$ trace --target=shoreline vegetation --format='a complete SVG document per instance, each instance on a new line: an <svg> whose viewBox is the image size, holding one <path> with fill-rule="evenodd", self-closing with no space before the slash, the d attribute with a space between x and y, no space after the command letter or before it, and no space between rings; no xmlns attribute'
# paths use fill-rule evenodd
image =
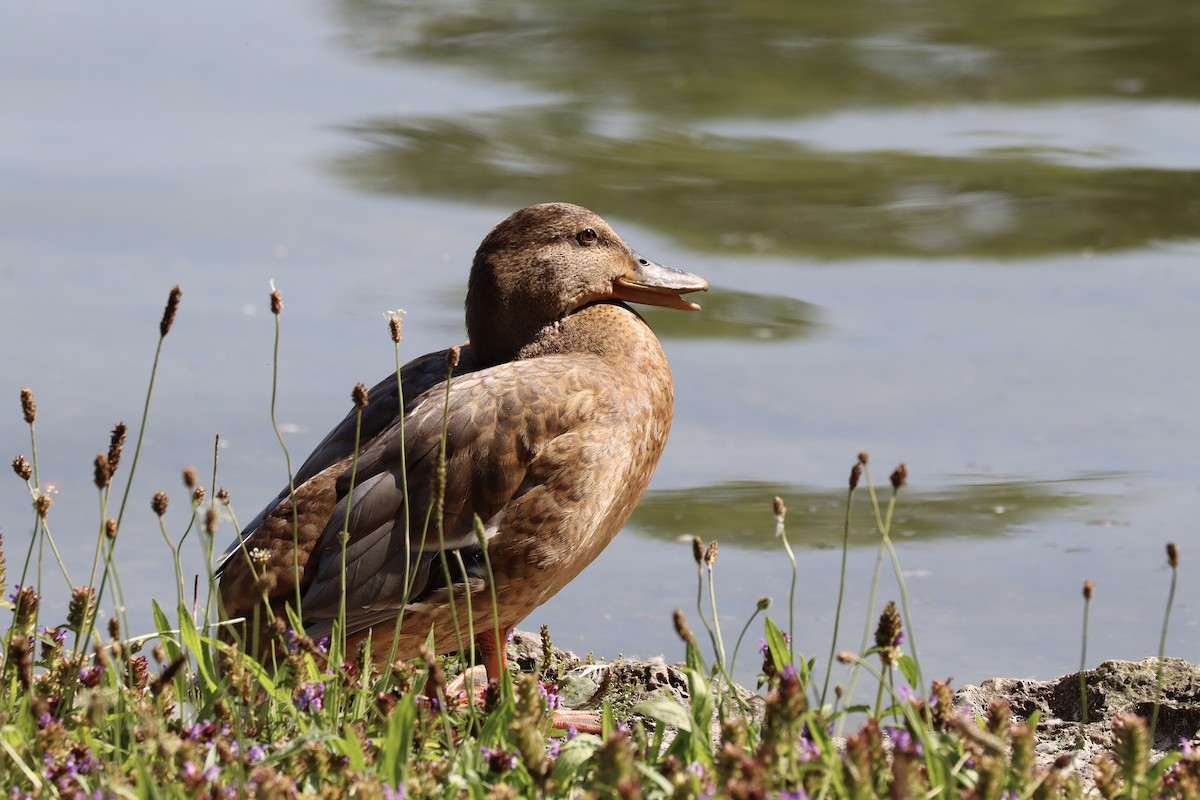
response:
<svg viewBox="0 0 1200 800"><path fill-rule="evenodd" d="M1090 580L1083 583L1080 673L1044 683L995 680L956 692L947 682L926 680L890 523L909 475L902 463L877 490L866 451L859 454L850 471L844 522L842 583L854 492L869 492L879 547L864 621L843 620L844 588L830 602L833 618L829 643L806 655L792 637L798 567L788 538L784 500L764 498L764 531L773 527L793 573L786 609L760 597L738 632L721 631L717 601L718 545L692 539L697 575L696 607L673 613L682 661L599 662L555 649L548 633L516 633L508 644L513 675L488 687L478 704L446 692L463 662L432 641L419 660L389 664L371 662L368 648L348 651L338 632L318 642L304 633L298 613L253 621L278 638L277 656L260 663L222 629L213 573L213 536L222 519L238 524L214 463L208 484L190 466L183 473L193 515L181 535L166 529L167 494L159 491L150 502L172 560L177 595L170 604L153 601L155 631L130 631L115 549L126 513L145 513L130 492L152 404L158 362L183 297L176 285L165 308L137 432L120 422L92 466L101 507L90 576L75 584L62 561L52 532L52 499L39 480L35 393L21 390L21 412L28 427L30 455L13 458L12 469L30 490L34 524L27 544L9 528L0 539L0 583L16 586L0 603L11 617L0 656L0 782L13 798L570 797L913 798L1200 797L1200 759L1189 742L1200 724L1200 668L1163 656L1178 572L1178 551L1168 543L1169 584L1158 658L1132 664L1108 662L1086 671ZM45 619L38 587L57 569L72 587L65 620ZM598 733L553 730L552 712L561 706L596 711ZM181 553L188 537L199 539L206 572L189 592ZM732 679L739 658L762 659L756 687L740 688ZM896 578L898 597L882 602L877 592L886 569ZM388 324L400 368L401 317L393 313ZM277 356L283 298L271 287ZM848 679L831 686L835 663Z"/></svg>

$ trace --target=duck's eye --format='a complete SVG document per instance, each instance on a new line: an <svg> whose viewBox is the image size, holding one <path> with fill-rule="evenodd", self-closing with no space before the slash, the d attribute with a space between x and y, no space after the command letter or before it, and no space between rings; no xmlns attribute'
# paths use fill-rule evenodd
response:
<svg viewBox="0 0 1200 800"><path fill-rule="evenodd" d="M598 235L593 229L588 228L579 232L576 237L577 240L580 244L585 246L593 244L598 240Z"/></svg>

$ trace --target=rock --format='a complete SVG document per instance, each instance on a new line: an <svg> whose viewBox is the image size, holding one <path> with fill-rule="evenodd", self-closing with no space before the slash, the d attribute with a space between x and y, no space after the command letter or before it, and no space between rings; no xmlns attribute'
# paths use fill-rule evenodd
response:
<svg viewBox="0 0 1200 800"><path fill-rule="evenodd" d="M581 710L598 709L606 699L612 704L617 719L629 719L631 710L643 701L653 698L664 698L676 701L686 708L691 708L688 679L682 664L667 663L662 657L645 660L602 662L590 657L584 659L571 652L552 646L548 665L544 665L545 655L540 635L516 630L508 646L508 657L511 664L523 671L542 670L556 681L565 707ZM754 718L761 719L764 705L764 698L742 687L734 687ZM713 728L714 742L719 732L719 721L714 714Z"/></svg>
<svg viewBox="0 0 1200 800"><path fill-rule="evenodd" d="M1087 693L1087 723L1083 728L1083 748L1079 749L1082 709L1079 672L1047 681L996 678L986 681L979 686L967 685L955 695L958 706L968 708L977 716L985 715L992 700L1003 699L1008 702L1015 717L1023 722L1036 711L1041 715L1037 730L1039 763L1048 766L1064 754L1076 754L1075 763L1084 780L1090 783L1093 772L1092 763L1110 747L1113 717L1120 713L1133 713L1149 720L1153 712L1159 658L1149 658L1138 662L1107 661L1084 673ZM1180 746L1181 740L1197 744L1197 733L1200 728L1200 667L1180 659L1162 659L1162 687L1158 720L1152 746L1159 755Z"/></svg>

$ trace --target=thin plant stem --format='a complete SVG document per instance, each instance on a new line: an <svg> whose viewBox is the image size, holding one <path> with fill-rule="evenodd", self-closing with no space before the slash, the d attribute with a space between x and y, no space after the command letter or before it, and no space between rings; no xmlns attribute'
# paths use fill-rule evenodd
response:
<svg viewBox="0 0 1200 800"><path fill-rule="evenodd" d="M1169 621L1176 589L1178 556L1174 542L1167 545L1168 561L1171 572L1168 596L1158 650L1158 659L1155 684L1155 695L1149 730L1149 740L1153 745L1159 713L1163 680L1165 649L1169 626Z"/></svg>
<svg viewBox="0 0 1200 800"><path fill-rule="evenodd" d="M292 527L293 579L295 591L295 607L298 618L302 618L301 585L301 570L299 560L299 547L298 534L299 530L298 511L295 500L295 477L290 452L278 422L277 411L279 367L279 356L281 336L281 318L282 305L272 279L270 283L273 315L275 324L273 350L270 413L271 424L284 455L288 481L288 495L292 513Z"/></svg>
<svg viewBox="0 0 1200 800"><path fill-rule="evenodd" d="M448 422L451 392L451 379L454 368L451 359L447 359L447 373L445 382L443 416L436 474L434 506L436 507L434 523L438 539L438 552L448 595L451 620L455 633L457 649L460 654L466 651L457 612L457 605L454 595L454 587L446 550L444 524L444 508L446 481L446 459L448 432ZM457 363L457 352L452 360ZM469 591L468 585L464 590Z"/></svg>
<svg viewBox="0 0 1200 800"><path fill-rule="evenodd" d="M164 517L159 516L158 520L161 534L167 546L171 553L174 569L177 592L177 610L181 615L184 610L184 593L182 567L177 546L172 541L166 527Z"/></svg>
<svg viewBox="0 0 1200 800"><path fill-rule="evenodd" d="M741 645L749 629L756 618L763 608L758 606L743 626L736 641L730 661L728 670L730 674L736 674L736 662Z"/></svg>
<svg viewBox="0 0 1200 800"><path fill-rule="evenodd" d="M150 406L163 345L178 306L180 295L179 287L175 286L172 290L163 320L160 324L160 332L153 359L132 459L127 473L126 482L116 520L116 529L120 529L133 485L147 425ZM113 565L112 554L115 547L115 540L109 540L105 561L105 565L96 594L97 607L101 604L109 575L113 574L116 609L123 630L128 630L127 617L122 590ZM82 650L86 651L88 640L86 638Z"/></svg>
<svg viewBox="0 0 1200 800"><path fill-rule="evenodd" d="M1088 722L1087 681L1086 677L1088 625L1090 603L1093 591L1093 583L1089 580L1084 582L1083 591L1084 602L1082 622L1081 651L1079 674L1080 703L1081 711L1079 732L1077 747L1082 750L1085 740L1085 730Z"/></svg>
<svg viewBox="0 0 1200 800"><path fill-rule="evenodd" d="M896 502L896 490L894 490L888 506L887 519L887 527L884 534L884 539L898 585L901 604L901 610L905 626L908 632L908 643L916 669L918 687L913 687L919 690L924 684L915 637L915 630L910 613L906 583L894 545L890 537L890 529Z"/></svg>
<svg viewBox="0 0 1200 800"><path fill-rule="evenodd" d="M843 536L838 595L836 606L834 623L826 672L820 697L819 706L824 707L835 660L836 649L845 594L848 556L848 544L852 503L854 487L851 487L848 491L843 524Z"/></svg>
<svg viewBox="0 0 1200 800"><path fill-rule="evenodd" d="M478 542L484 558L492 610L493 635L498 648L507 648L507 641L501 641L500 634L499 609L494 577L487 540L486 530L480 517L476 514L473 522ZM507 670L507 659L503 658L499 661ZM499 681L505 680L504 675L492 676Z"/></svg>
<svg viewBox="0 0 1200 800"><path fill-rule="evenodd" d="M360 384L355 388L356 406L354 443L351 459L349 484L346 491L346 505L342 527L338 537L340 548L340 582L338 616L340 631L340 654L346 657L348 644L346 625L347 596L347 549L349 534L350 517L353 507L353 496L357 475L363 410L367 398L365 388ZM361 390L361 402L358 401Z"/></svg>
<svg viewBox="0 0 1200 800"><path fill-rule="evenodd" d="M714 656L717 656L719 652L719 647L716 635L705 614L703 607L704 578L703 565L703 561L697 561L697 598L696 603L697 613L703 626L708 634L713 648Z"/></svg>
<svg viewBox="0 0 1200 800"><path fill-rule="evenodd" d="M708 585L714 632L714 644L720 670L724 673L726 665L726 655L719 622L715 591L715 571L712 564L708 564L707 572L708 576Z"/></svg>
<svg viewBox="0 0 1200 800"><path fill-rule="evenodd" d="M407 468L407 455L405 447L400 447L400 472L401 490L404 506L404 541L405 545L403 595L398 609L386 666L382 677L385 681L390 678L399 644L399 637L403 624L407 604L415 577L411 568L412 553L411 538L411 511L409 498ZM405 442L404 424L405 412L403 381L403 372L400 355L400 332L399 321L402 311L389 313L389 325L393 330L393 344L395 367L397 398L397 433L401 442Z"/></svg>
<svg viewBox="0 0 1200 800"><path fill-rule="evenodd" d="M476 658L474 623L471 594L470 579L462 555L461 549L455 549L454 554L463 581L467 623L467 633L466 642L468 649L468 663L474 665ZM468 669L467 679L465 687L469 698L472 694L474 689L473 684L474 672Z"/></svg>
<svg viewBox="0 0 1200 800"><path fill-rule="evenodd" d="M791 581L790 585L788 610L789 662L795 665L795 648L796 634L794 622L795 600L798 572L798 566L793 550L787 537L784 514L780 513L776 515L776 535L781 538L791 566Z"/></svg>

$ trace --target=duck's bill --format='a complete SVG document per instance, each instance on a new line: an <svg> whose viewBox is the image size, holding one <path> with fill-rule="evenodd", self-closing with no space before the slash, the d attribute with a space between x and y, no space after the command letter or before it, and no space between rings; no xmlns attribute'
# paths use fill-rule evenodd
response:
<svg viewBox="0 0 1200 800"><path fill-rule="evenodd" d="M624 301L688 311L700 310L700 305L683 298L683 294L707 290L709 284L699 276L656 263L634 253L634 264L625 275L614 281L613 294L615 298Z"/></svg>

